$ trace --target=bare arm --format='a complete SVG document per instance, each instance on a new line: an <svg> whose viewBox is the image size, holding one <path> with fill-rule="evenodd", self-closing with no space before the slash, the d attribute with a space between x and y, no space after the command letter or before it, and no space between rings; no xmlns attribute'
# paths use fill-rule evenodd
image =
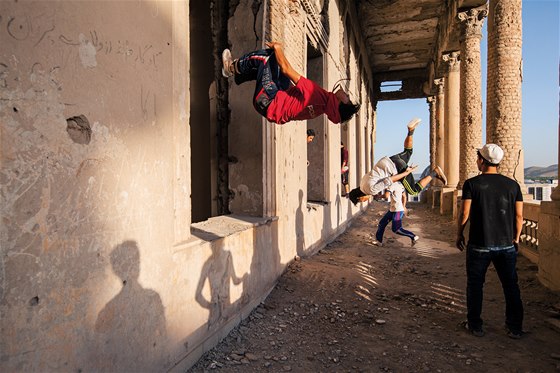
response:
<svg viewBox="0 0 560 373"><path fill-rule="evenodd" d="M392 182L395 182L400 180L404 178L417 169L418 166L416 165L412 166L409 166L406 171L403 172L392 176L390 178Z"/></svg>
<svg viewBox="0 0 560 373"><path fill-rule="evenodd" d="M402 194L402 202L404 211L407 216L408 216L408 210L406 206L407 200L408 200L406 191L405 193L404 191Z"/></svg>
<svg viewBox="0 0 560 373"><path fill-rule="evenodd" d="M514 242L518 245L520 237L522 231L523 223L523 201L519 201L515 202L515 207L516 221Z"/></svg>
<svg viewBox="0 0 560 373"><path fill-rule="evenodd" d="M283 51L282 44L277 42L272 41L266 43L267 47L274 49L275 56L282 73L288 77L296 85L301 76L299 73L294 70L285 56Z"/></svg>
<svg viewBox="0 0 560 373"><path fill-rule="evenodd" d="M458 219L458 226L456 242L456 246L459 250L463 251L465 247L464 230L467 223L469 219L470 213L470 209L472 201L471 199L466 199L462 201L462 205L460 213Z"/></svg>

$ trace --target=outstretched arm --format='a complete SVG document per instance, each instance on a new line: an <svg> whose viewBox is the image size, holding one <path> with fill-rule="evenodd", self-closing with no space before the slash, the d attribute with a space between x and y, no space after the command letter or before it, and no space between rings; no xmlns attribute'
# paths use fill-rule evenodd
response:
<svg viewBox="0 0 560 373"><path fill-rule="evenodd" d="M404 178L417 169L418 165L408 166L407 168L404 172L394 175L390 177L391 181L394 182L398 181Z"/></svg>
<svg viewBox="0 0 560 373"><path fill-rule="evenodd" d="M294 84L297 84L301 76L300 74L293 69L289 62L284 54L282 44L274 41L270 42L266 42L266 46L273 49L278 63L280 67L282 73L288 77Z"/></svg>

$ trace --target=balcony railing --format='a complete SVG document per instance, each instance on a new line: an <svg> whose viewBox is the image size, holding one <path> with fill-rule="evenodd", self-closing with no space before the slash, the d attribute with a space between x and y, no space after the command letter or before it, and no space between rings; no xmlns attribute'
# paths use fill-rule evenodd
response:
<svg viewBox="0 0 560 373"><path fill-rule="evenodd" d="M539 244L538 235L538 219L540 211L540 201L530 201L524 202L523 213L523 224L522 233L520 239L520 247L521 253L535 263L538 263L538 254L539 256L538 248Z"/></svg>

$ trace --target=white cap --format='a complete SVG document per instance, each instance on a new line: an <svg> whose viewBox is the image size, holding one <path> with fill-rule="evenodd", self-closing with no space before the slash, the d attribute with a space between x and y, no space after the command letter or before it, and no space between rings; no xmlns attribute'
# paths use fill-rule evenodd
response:
<svg viewBox="0 0 560 373"><path fill-rule="evenodd" d="M499 164L503 158L504 152L501 147L495 144L485 144L481 149L477 149L481 156L487 161L492 164Z"/></svg>

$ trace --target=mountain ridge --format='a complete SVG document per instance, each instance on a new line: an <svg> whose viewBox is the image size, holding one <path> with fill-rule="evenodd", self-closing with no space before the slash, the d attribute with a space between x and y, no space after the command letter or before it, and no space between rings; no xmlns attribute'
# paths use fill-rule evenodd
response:
<svg viewBox="0 0 560 373"><path fill-rule="evenodd" d="M528 167L524 169L524 173L525 179L536 178L554 178L554 179L558 178L558 164L554 164L546 167L536 166Z"/></svg>

